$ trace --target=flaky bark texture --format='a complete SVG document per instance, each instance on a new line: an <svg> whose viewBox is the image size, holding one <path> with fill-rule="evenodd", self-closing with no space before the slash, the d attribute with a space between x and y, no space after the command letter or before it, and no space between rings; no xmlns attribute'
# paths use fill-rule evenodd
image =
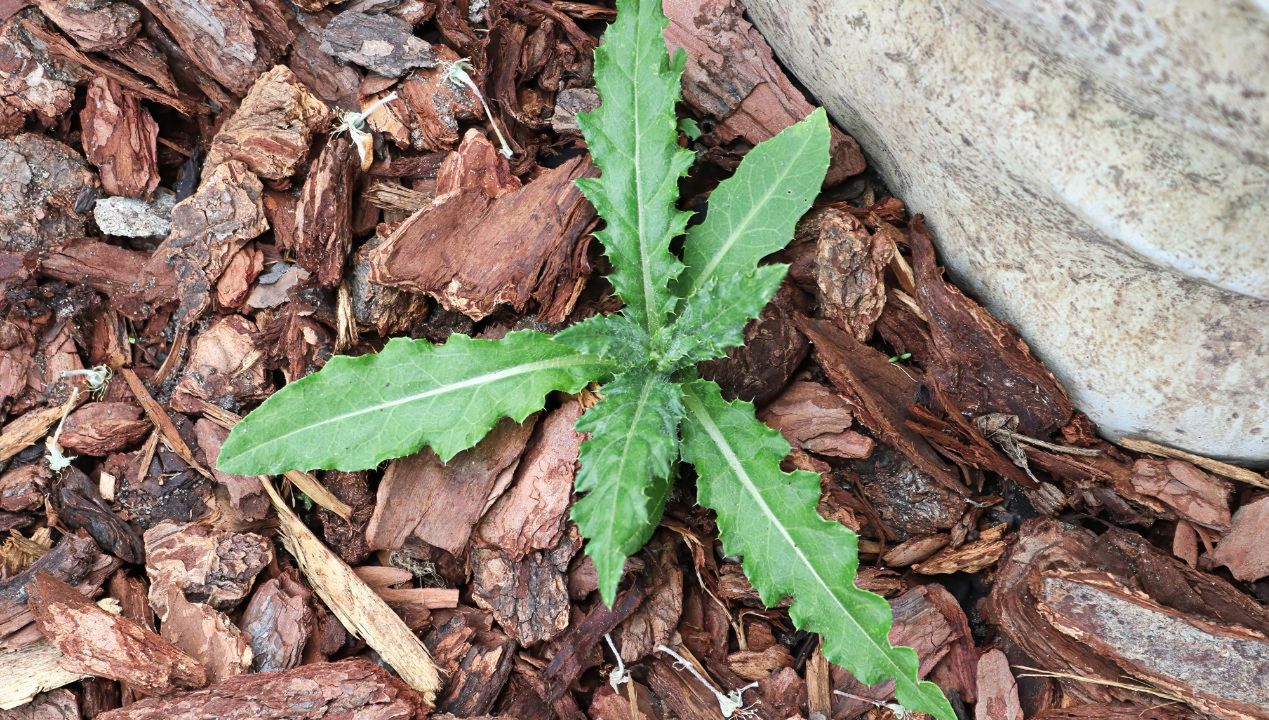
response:
<svg viewBox="0 0 1269 720"><path fill-rule="evenodd" d="M163 698L150 698L98 716L102 720L203 720L211 716L223 720L410 720L427 716L420 696L381 667L364 660L351 660L335 663L314 663L285 672L252 674L231 679L207 689Z"/></svg>
<svg viewBox="0 0 1269 720"><path fill-rule="evenodd" d="M156 157L158 126L149 112L142 107L137 97L109 78L98 77L89 82L85 108L80 114L86 158L98 168L103 188L108 194L147 199L151 197L159 181Z"/></svg>

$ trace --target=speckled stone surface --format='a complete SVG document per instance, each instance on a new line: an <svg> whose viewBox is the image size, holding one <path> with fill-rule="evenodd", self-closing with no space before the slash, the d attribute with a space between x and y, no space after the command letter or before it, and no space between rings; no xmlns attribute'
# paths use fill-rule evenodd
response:
<svg viewBox="0 0 1269 720"><path fill-rule="evenodd" d="M745 0L752 17L788 68L860 143L900 198L928 217L951 277L1017 328L1068 388L1076 402L1112 438L1131 434L1226 460L1269 464L1269 112L1269 4L1261 0L1159 0L1143 12L1134 0L1053 3L1040 0L892 0L880 4L842 0Z"/></svg>

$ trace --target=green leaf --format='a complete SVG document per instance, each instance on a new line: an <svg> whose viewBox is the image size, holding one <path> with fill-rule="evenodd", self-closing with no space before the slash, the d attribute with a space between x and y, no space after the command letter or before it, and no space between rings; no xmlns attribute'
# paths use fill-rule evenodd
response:
<svg viewBox="0 0 1269 720"><path fill-rule="evenodd" d="M594 356L579 353L538 332L520 330L497 340L475 340L463 335L453 334L445 345L435 346L425 341L395 338L378 354L333 357L322 370L290 384L276 393L235 426L219 453L218 469L235 474L275 474L292 469L329 469L352 470L372 468L384 460L413 453L426 443L444 460L475 444L503 416L520 421L543 406L545 394L555 390L574 392L607 374L610 367Z"/></svg>
<svg viewBox="0 0 1269 720"><path fill-rule="evenodd" d="M578 114L578 123L602 177L577 181L579 186L608 225L597 234L615 270L609 278L631 317L655 334L677 302L667 286L682 270L682 264L669 250L671 240L682 233L689 214L676 209L678 182L692 164L693 153L678 146L675 106L680 97L680 79L686 56L681 50L669 58L662 32L667 23L658 0L619 0L617 19L605 32L603 41L595 53L594 78L603 102L594 112Z"/></svg>
<svg viewBox="0 0 1269 720"><path fill-rule="evenodd" d="M744 344L744 328L750 320L757 317L777 291L789 267L783 264L773 264L757 268L748 274L714 278L687 299L675 322L657 335L661 366L669 371L691 364L725 355L728 349Z"/></svg>
<svg viewBox="0 0 1269 720"><path fill-rule="evenodd" d="M942 720L956 720L953 711L936 684L918 680L918 658L912 648L891 646L887 637L892 623L891 608L883 598L855 587L854 578L858 563L856 536L847 527L820 517L816 509L820 496L819 476L801 471L786 474L779 466L790 449L779 433L756 420L751 403L724 401L717 384L699 379L685 386L684 402L687 413L682 423L684 459L695 466L698 474L698 501L715 512L726 552L743 556L744 571L768 607L788 596L795 598L789 612L796 627L822 635L824 655L867 685L894 679L898 699L907 709L926 712Z"/></svg>
<svg viewBox="0 0 1269 720"><path fill-rule="evenodd" d="M683 259L687 267L678 278L676 289L681 297L688 297L712 280L750 272L764 256L781 249L791 240L796 223L810 207L822 184L829 162L829 128L825 112L821 107L802 121L786 128L774 137L756 146L745 156L733 176L722 182L710 197L705 221L689 230L684 243Z"/></svg>
<svg viewBox="0 0 1269 720"><path fill-rule="evenodd" d="M595 355L616 365L631 367L647 366L650 343L646 330L623 313L593 316L566 328L554 336L555 340L579 352Z"/></svg>
<svg viewBox="0 0 1269 720"><path fill-rule="evenodd" d="M683 414L682 390L662 375L647 371L626 373L602 388L603 399L580 418L576 429L592 434L581 446L580 468L575 481L576 491L586 494L573 505L572 516L587 543L585 550L596 566L602 599L611 607L626 559L644 545L659 522L670 484L671 463L676 459L678 426Z"/></svg>

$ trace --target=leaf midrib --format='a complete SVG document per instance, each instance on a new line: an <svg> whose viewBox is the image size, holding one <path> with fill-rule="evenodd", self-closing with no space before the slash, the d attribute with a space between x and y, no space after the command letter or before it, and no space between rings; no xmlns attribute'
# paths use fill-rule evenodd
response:
<svg viewBox="0 0 1269 720"><path fill-rule="evenodd" d="M643 154L642 112L641 95L639 91L639 70L637 69L630 77L633 92L635 144L634 161L637 208L637 242L640 249L640 265L644 292L643 302L645 314L645 321L651 336L660 328L659 314L656 310L651 274L650 258L648 257L645 227L645 207L642 178ZM637 21L635 27L635 43L636 53L642 46L642 32L644 23Z"/></svg>
<svg viewBox="0 0 1269 720"><path fill-rule="evenodd" d="M695 275L691 286L683 293L683 297L689 297L703 286L705 281L710 278L725 257L744 234L753 220L790 175L795 163L785 163L784 168L778 178L767 185L768 189L758 202L751 203L748 212L723 243L721 247L705 265L702 273ZM809 133L796 153L790 153L791 156L799 156L812 139Z"/></svg>
<svg viewBox="0 0 1269 720"><path fill-rule="evenodd" d="M780 533L812 575L817 583L839 608L843 614L858 630L894 670L892 674L897 684L909 685L906 676L889 656L889 652L876 643L836 595L772 511L770 506L761 494L719 428L714 422L702 403L690 389L685 394L685 401L720 451L747 493L771 523Z"/></svg>
<svg viewBox="0 0 1269 720"><path fill-rule="evenodd" d="M254 455L258 451L284 441L295 435L331 424L358 417L370 413L469 388L475 386L494 382L542 370L576 366L595 362L593 358L582 355L560 357L518 365L431 388L425 391L369 406L301 426L252 446L251 451L242 456Z"/></svg>

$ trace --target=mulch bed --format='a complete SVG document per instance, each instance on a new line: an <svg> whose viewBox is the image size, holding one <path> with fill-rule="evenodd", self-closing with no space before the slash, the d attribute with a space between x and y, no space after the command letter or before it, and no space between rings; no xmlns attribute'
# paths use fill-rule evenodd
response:
<svg viewBox="0 0 1269 720"><path fill-rule="evenodd" d="M560 397L520 426L508 421L446 465L428 450L369 472L290 473L270 481L215 471L216 454L235 421L279 387L318 369L333 354L373 353L392 335L442 341L453 332L493 338L523 327L551 331L620 305L603 279L594 212L572 181L595 175L574 115L595 105L591 54L613 10L607 5L557 0L0 0L0 532L0 705L2 718L573 718L653 720L720 718L718 694L745 688L743 715L761 718L895 718L888 686L864 687L823 659L814 636L794 630L784 609L764 609L684 477L652 542L631 560L613 608L604 607L568 511L580 440L578 398ZM823 475L822 513L860 534L860 585L890 599L896 619L891 641L909 645L966 719L1268 717L1269 481L1261 474L1144 443L1107 444L1017 334L942 277L929 231L873 176L853 139L835 129L825 191L778 259L793 266L784 288L746 332L747 345L701 368L733 395L752 400L794 448L788 464ZM682 183L685 207L696 209L750 148L812 110L734 0L668 2L667 44L688 50L683 108L700 126L697 167ZM385 98L363 133L331 132L344 116ZM492 110L448 71L462 57ZM501 156L491 122L506 136L514 155Z"/></svg>

